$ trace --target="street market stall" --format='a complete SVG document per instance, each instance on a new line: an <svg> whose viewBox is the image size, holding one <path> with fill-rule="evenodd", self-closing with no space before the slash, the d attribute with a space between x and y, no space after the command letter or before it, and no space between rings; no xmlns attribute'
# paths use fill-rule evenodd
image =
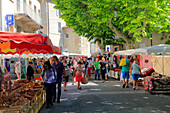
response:
<svg viewBox="0 0 170 113"><path fill-rule="evenodd" d="M129 55L133 56L134 55L140 55L140 66L144 75L143 77L145 77L144 80L143 84L145 88L145 90L149 91L151 93L157 93L160 91L166 92L170 92L170 77L169 79L170 74L168 70L169 70L170 62L170 45L162 44L154 46L141 48L129 50L119 51L114 53L114 55Z"/></svg>
<svg viewBox="0 0 170 113"><path fill-rule="evenodd" d="M1 40L0 46L0 50L1 58L3 59L7 58L4 56L11 57L19 57L19 60L20 58L22 63L22 58L26 58L25 62L29 62L27 61L32 59L28 59L28 57L35 57L35 55L40 56L42 56L48 54L61 54L61 50L57 47L53 46L50 39L48 37L44 37L40 34L26 33L16 33L4 32L0 32L0 42ZM19 112L35 112L37 113L43 104L45 100L45 95L42 84L25 80L18 80L13 82L12 88L12 92L6 91L5 93L1 92L0 93L0 112L12 112L10 111ZM11 68L12 66L12 62L14 63L15 61L11 61Z"/></svg>

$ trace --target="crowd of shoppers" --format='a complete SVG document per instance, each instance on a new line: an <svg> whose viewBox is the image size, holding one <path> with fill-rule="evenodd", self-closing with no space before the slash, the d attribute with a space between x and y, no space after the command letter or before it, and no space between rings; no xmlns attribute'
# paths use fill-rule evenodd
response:
<svg viewBox="0 0 170 113"><path fill-rule="evenodd" d="M125 56L118 56L120 57L115 56L111 58L107 56L103 56L99 53L97 57L89 57L91 58L85 57L79 57L75 58L75 57L71 58L67 57L62 57L58 58L57 56L54 56L45 61L45 59L34 59L29 61L29 66L27 67L27 71L26 76L27 74L27 80L34 80L34 73L41 74L41 78L44 82L44 87L46 91L47 104L47 108L48 108L53 105L53 102L57 101L57 103L60 103L61 91L62 84L63 82L64 91L67 91L67 85L69 81L69 77L72 76L72 85L77 84L77 89L80 90L82 89L80 82L81 83L83 77L91 78L92 80L92 76L91 73L95 72L94 80L101 80L101 77L103 83L108 80L109 72L112 69L120 68L122 71L123 84L122 87L125 88L129 88L129 84L128 84L130 76L130 74L132 74L133 82L133 90L137 89L138 85L137 80L138 82L138 78L141 73L140 67L138 64L139 60L136 59L131 57ZM17 76L19 80L20 68L20 60L17 60L16 64L15 65L15 72ZM122 59L125 59L126 65L122 66L119 66L120 63ZM9 63L7 61L6 66L9 71L8 67L10 67ZM58 94L56 90L56 89L56 85L58 89ZM57 93L57 98L56 96Z"/></svg>

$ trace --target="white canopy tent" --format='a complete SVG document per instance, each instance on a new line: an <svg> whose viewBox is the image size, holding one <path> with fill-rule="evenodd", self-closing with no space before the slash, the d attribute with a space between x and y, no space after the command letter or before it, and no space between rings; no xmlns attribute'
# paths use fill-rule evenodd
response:
<svg viewBox="0 0 170 113"><path fill-rule="evenodd" d="M118 56L119 55L134 55L134 51L136 50L133 49L128 50L118 51L113 54L114 55Z"/></svg>
<svg viewBox="0 0 170 113"><path fill-rule="evenodd" d="M135 49L126 50L120 51L115 52L113 55L140 55L155 54L166 55L170 55L170 45L165 44L162 44L158 45L147 47Z"/></svg>
<svg viewBox="0 0 170 113"><path fill-rule="evenodd" d="M135 53L132 53L136 55L139 54L141 55L154 54L169 55L170 55L170 45L165 44L161 44L159 45L158 45L147 47L135 49L133 52Z"/></svg>

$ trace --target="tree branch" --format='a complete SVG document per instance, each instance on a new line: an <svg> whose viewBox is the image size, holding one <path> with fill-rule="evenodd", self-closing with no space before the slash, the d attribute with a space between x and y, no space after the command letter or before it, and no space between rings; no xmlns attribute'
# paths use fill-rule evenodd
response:
<svg viewBox="0 0 170 113"><path fill-rule="evenodd" d="M109 26L108 26L115 34L116 32L116 36L117 35L121 38L125 40L126 44L129 46L129 42L130 44L128 37L119 31L117 30L115 26L113 26L111 22L112 22L112 19L110 19L109 22ZM129 48L130 47L128 47L128 48Z"/></svg>

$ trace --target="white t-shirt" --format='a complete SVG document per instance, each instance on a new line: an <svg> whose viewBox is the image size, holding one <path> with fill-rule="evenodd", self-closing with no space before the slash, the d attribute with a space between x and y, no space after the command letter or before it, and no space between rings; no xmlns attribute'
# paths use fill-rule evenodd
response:
<svg viewBox="0 0 170 113"><path fill-rule="evenodd" d="M91 67L92 63L92 61L88 61L88 67Z"/></svg>

